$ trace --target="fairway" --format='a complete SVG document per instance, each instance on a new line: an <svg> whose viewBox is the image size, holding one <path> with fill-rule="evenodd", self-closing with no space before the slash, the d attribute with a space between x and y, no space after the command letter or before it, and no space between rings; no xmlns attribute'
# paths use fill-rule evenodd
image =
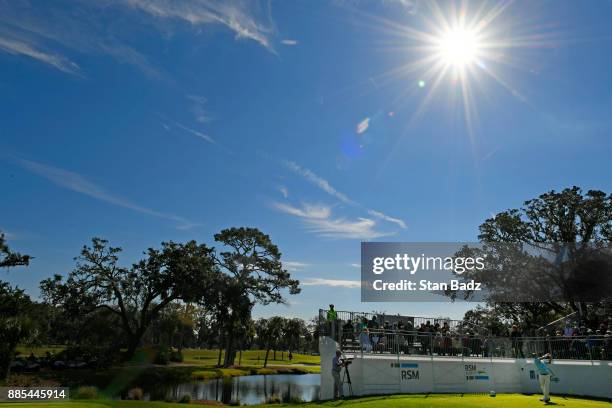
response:
<svg viewBox="0 0 612 408"><path fill-rule="evenodd" d="M481 395L438 395L409 395L370 397L339 401L330 401L319 403L258 405L257 407L276 407L280 406L297 407L355 407L361 408L398 407L436 408L440 407L471 408L524 408L551 406L571 408L589 408L612 407L612 403L608 402L574 398L554 397L551 404L540 403L538 395L520 395L516 394L500 395L494 398ZM104 400L100 401L75 401L60 403L35 403L37 408L179 408L184 407L188 404L157 402L114 400ZM2 408L23 408L25 403L4 403ZM208 406L205 404L197 403L196 406ZM218 406L223 405L218 403L209 406Z"/></svg>

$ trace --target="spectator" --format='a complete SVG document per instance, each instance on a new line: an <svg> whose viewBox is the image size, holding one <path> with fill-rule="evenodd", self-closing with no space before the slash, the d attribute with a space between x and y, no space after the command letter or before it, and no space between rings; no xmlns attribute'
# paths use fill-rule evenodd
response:
<svg viewBox="0 0 612 408"><path fill-rule="evenodd" d="M342 343L345 344L350 340L352 342L354 339L354 330L355 330L351 320L350 319L343 325L342 330Z"/></svg>
<svg viewBox="0 0 612 408"><path fill-rule="evenodd" d="M603 344L604 344L603 350L604 350L603 354L604 354L602 358L608 360L612 360L612 331L608 330L604 336Z"/></svg>
<svg viewBox="0 0 612 408"><path fill-rule="evenodd" d="M337 313L335 309L333 304L329 304L329 310L327 311L326 320L330 335L333 339L337 340Z"/></svg>
<svg viewBox="0 0 612 408"><path fill-rule="evenodd" d="M373 330L380 328L378 323L375 314L370 321L368 323L368 329Z"/></svg>
<svg viewBox="0 0 612 408"><path fill-rule="evenodd" d="M361 346L362 351L371 352L373 348L372 343L370 339L369 332L367 325L363 325L361 331L359 335L359 342Z"/></svg>
<svg viewBox="0 0 612 408"><path fill-rule="evenodd" d="M512 326L510 334L511 342L513 357L516 358L525 358L522 350L522 335L518 328L516 324Z"/></svg>

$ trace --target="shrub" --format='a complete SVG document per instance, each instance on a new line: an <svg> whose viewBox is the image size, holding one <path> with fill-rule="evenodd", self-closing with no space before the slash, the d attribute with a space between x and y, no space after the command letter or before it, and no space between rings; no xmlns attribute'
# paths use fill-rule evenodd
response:
<svg viewBox="0 0 612 408"><path fill-rule="evenodd" d="M170 351L167 347L163 346L161 346L157 349L154 361L155 364L166 365L170 362Z"/></svg>
<svg viewBox="0 0 612 408"><path fill-rule="evenodd" d="M98 390L96 387L92 386L82 386L77 389L77 390L74 396L75 399L97 399L98 397Z"/></svg>
<svg viewBox="0 0 612 408"><path fill-rule="evenodd" d="M82 346L77 346L73 347L69 347L53 356L50 362L52 364L57 361L67 362L72 361L85 363L87 367L94 368L102 368L107 367L119 361L120 359L120 354L118 350L105 347L100 347L90 346L86 347Z"/></svg>
<svg viewBox="0 0 612 408"><path fill-rule="evenodd" d="M172 351L170 354L170 361L175 362L183 362L183 356L181 352L179 351Z"/></svg>
<svg viewBox="0 0 612 408"><path fill-rule="evenodd" d="M190 403L191 401L191 395L187 394L186 394L182 396L178 402L181 403Z"/></svg>
<svg viewBox="0 0 612 408"><path fill-rule="evenodd" d="M288 402L292 404L301 404L305 402L299 395L292 395L289 399L289 401Z"/></svg>
<svg viewBox="0 0 612 408"><path fill-rule="evenodd" d="M280 396L276 394L273 394L269 396L266 401L267 404L278 404L282 403L282 400Z"/></svg>
<svg viewBox="0 0 612 408"><path fill-rule="evenodd" d="M128 391L127 395L127 399L134 400L143 400L144 394L143 390L140 388L133 388Z"/></svg>

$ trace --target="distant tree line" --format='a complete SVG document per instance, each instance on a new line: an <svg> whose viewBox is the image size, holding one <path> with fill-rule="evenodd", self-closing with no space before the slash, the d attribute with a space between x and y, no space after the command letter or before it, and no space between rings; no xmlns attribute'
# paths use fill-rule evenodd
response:
<svg viewBox="0 0 612 408"><path fill-rule="evenodd" d="M164 242L157 248L149 248L140 261L127 266L120 261L121 248L111 246L106 240L94 238L90 245L85 245L75 260L75 268L64 276L56 275L41 282L41 301L34 301L21 290L0 280L0 378L6 378L17 344L38 345L56 344L98 350L102 356L120 356L124 360L132 360L140 347L147 346L181 349L188 347L219 348L219 365L228 366L234 364L237 351L256 347L270 351L312 351L316 349L312 323L299 319L274 318L253 320L252 309L257 304L285 303L285 296L300 293L299 284L282 265L280 252L267 235L254 228L229 228L213 236L219 248L191 241L186 243ZM4 235L0 234L0 268L27 266L31 257L11 251L5 241Z"/></svg>

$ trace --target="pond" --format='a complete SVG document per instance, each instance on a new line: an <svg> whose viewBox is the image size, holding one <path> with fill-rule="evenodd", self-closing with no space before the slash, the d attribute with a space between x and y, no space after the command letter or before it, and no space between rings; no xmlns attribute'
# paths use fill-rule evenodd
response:
<svg viewBox="0 0 612 408"><path fill-rule="evenodd" d="M152 399L179 399L188 394L194 400L216 400L224 403L257 404L264 403L272 396L278 397L282 402L297 401L307 402L319 399L320 383L320 374L305 374L301 375L291 374L278 374L276 375L258 375L188 382L159 388L148 396Z"/></svg>

